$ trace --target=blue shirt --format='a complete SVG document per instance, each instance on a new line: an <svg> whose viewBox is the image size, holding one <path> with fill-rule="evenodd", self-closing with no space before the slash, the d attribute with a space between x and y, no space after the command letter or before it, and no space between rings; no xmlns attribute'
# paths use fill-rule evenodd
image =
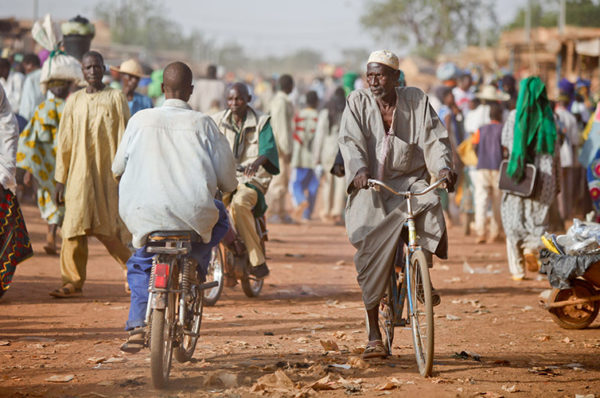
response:
<svg viewBox="0 0 600 398"><path fill-rule="evenodd" d="M137 112L144 109L152 108L153 106L151 99L149 97L142 95L138 93L134 93L133 100L128 102L129 107L130 111L130 116L133 116Z"/></svg>
<svg viewBox="0 0 600 398"><path fill-rule="evenodd" d="M474 144L478 145L477 153L478 159L477 169L498 170L502 161L502 146L501 141L503 124L493 120L492 123L484 125L480 129L476 131L472 138Z"/></svg>

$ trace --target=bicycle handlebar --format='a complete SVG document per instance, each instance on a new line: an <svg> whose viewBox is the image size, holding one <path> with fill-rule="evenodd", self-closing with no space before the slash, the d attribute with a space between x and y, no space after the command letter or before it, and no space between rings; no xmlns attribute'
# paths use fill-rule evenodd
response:
<svg viewBox="0 0 600 398"><path fill-rule="evenodd" d="M444 184L447 182L447 178L442 178L431 185L424 190L419 192L414 192L408 191L398 192L393 189L381 181L374 179L368 179L368 185L374 188L379 186L384 188L393 194L399 196L403 196L407 197L412 196L420 196L426 194Z"/></svg>

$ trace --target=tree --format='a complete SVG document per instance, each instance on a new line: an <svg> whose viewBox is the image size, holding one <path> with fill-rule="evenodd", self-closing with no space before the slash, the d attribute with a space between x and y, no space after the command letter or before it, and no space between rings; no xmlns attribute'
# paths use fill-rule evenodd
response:
<svg viewBox="0 0 600 398"><path fill-rule="evenodd" d="M566 24L569 25L585 27L600 27L600 5L598 0L566 0ZM536 0L532 0L531 9L531 27L558 27L559 4L558 0L544 1ZM521 28L525 27L526 7L521 7L514 19L511 23L507 25L507 29Z"/></svg>
<svg viewBox="0 0 600 398"><path fill-rule="evenodd" d="M164 50L183 50L191 54L193 59L198 59L207 53L211 52L211 44L205 41L202 34L197 29L188 36L183 35L180 25L167 17L167 13L162 3L157 0L106 0L96 6L95 13L96 17L107 22L110 28L112 40L117 43L143 46L147 51Z"/></svg>
<svg viewBox="0 0 600 398"><path fill-rule="evenodd" d="M369 50L362 48L346 48L341 50L341 54L342 52L343 65L347 68L354 71L362 71L365 67L365 63L369 56L370 52Z"/></svg>
<svg viewBox="0 0 600 398"><path fill-rule="evenodd" d="M566 12L566 24L571 25L586 27L600 27L600 2L591 0L571 0L567 1Z"/></svg>
<svg viewBox="0 0 600 398"><path fill-rule="evenodd" d="M361 23L365 28L374 32L378 35L391 35L397 42L399 46L408 46L422 56L433 58L444 50L456 49L466 44L475 44L479 42L479 28L487 23L493 25L496 20L494 9L494 2L490 0L423 0L418 2L410 0L370 0L367 7L367 11L361 18Z"/></svg>
<svg viewBox="0 0 600 398"><path fill-rule="evenodd" d="M556 1L549 7L546 2L543 7L539 0L532 0L531 5L531 27L555 27L558 23L558 13L556 10ZM527 9L525 5L518 10L514 20L506 27L509 29L520 28L524 28L527 14Z"/></svg>

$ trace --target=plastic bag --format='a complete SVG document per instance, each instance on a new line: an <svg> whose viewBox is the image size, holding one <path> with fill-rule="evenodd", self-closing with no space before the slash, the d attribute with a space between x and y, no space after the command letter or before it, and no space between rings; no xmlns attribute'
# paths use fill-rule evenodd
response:
<svg viewBox="0 0 600 398"><path fill-rule="evenodd" d="M50 56L43 65L40 80L41 89L44 94L47 90L47 85L50 80L69 80L80 86L85 84L84 78L81 69L81 65L77 59L58 51L58 45L62 38L58 25L53 22L49 14L47 14L42 21L36 21L32 28L32 36L40 45L51 52Z"/></svg>

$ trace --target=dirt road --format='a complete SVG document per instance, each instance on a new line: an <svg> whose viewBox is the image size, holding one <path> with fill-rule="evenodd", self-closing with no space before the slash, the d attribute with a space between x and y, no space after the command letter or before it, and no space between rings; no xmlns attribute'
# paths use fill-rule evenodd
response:
<svg viewBox="0 0 600 398"><path fill-rule="evenodd" d="M450 230L450 261L437 261L432 271L433 282L442 294L442 304L436 308L436 358L433 378L425 379L418 376L408 330L397 329L394 354L390 359L365 363L354 359L365 342L364 316L352 261L353 249L348 243L343 228L318 223L298 226L271 226L268 253L272 272L259 299L246 299L240 288L226 289L218 305L205 311L201 338L192 363L174 363L169 390L153 391L149 375L149 351L133 355L122 354L118 348L126 336L123 329L127 316L129 297L124 293L122 272L97 241L90 245L89 274L82 298L63 300L52 299L47 293L60 285L58 258L46 256L42 251L45 229L36 207L23 207L36 255L18 267L12 287L0 302L0 396L35 397L144 397L251 396L262 395L301 396L390 395L399 396L573 397L577 394L600 394L600 336L598 321L589 329L577 332L560 329L538 305L538 294L549 286L545 280L513 282L508 275L504 244L475 245L472 238L464 238L459 228ZM335 341L339 350L326 352L320 341ZM471 354L466 360L454 356L463 350ZM477 273L465 273L465 262ZM349 370L335 365L353 365Z"/></svg>

